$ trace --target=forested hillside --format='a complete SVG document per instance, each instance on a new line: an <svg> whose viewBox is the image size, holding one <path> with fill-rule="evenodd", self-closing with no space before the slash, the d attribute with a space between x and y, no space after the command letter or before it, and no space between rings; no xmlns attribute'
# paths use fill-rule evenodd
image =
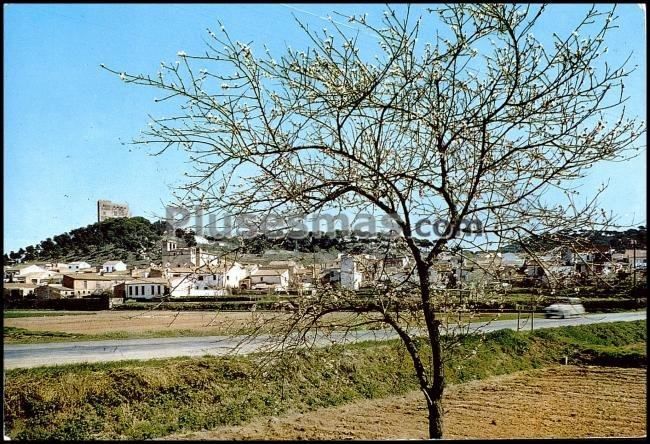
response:
<svg viewBox="0 0 650 444"><path fill-rule="evenodd" d="M36 261L41 260L62 261L83 260L95 262L113 259L127 261L150 260L157 260L160 256L160 241L165 229L165 223L161 221L153 223L143 217L133 217L131 218L118 218L110 219L66 232L46 239L35 245L28 246L4 255L4 260Z"/></svg>

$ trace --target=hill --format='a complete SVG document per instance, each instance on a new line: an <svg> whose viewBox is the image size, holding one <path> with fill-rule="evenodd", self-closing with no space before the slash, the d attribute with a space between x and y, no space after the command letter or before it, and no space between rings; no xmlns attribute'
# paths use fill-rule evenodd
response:
<svg viewBox="0 0 650 444"><path fill-rule="evenodd" d="M82 260L93 264L102 263L107 260L120 260L130 263L141 261L145 262L160 261L160 241L165 229L165 223L161 221L153 223L142 217L114 218L72 230L45 240L36 245L31 245L4 255L5 263L9 260L32 261L39 261L43 260L64 262L76 260Z"/></svg>

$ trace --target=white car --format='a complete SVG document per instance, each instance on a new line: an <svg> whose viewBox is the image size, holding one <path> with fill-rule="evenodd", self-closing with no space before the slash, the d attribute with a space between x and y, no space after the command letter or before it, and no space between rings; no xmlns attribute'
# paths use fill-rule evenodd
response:
<svg viewBox="0 0 650 444"><path fill-rule="evenodd" d="M567 318L573 316L579 316L585 314L585 309L581 303L579 298L567 298L561 302L555 303L549 306L544 309L545 314L545 318L557 317L562 318Z"/></svg>

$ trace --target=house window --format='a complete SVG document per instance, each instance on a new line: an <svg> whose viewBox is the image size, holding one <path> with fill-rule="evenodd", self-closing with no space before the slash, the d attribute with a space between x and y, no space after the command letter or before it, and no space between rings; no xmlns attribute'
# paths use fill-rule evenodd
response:
<svg viewBox="0 0 650 444"><path fill-rule="evenodd" d="M142 289L142 294L144 297L145 293L145 287L143 284Z"/></svg>
<svg viewBox="0 0 650 444"><path fill-rule="evenodd" d="M199 281L203 281L204 280L204 276L199 276L198 279Z"/></svg>
<svg viewBox="0 0 650 444"><path fill-rule="evenodd" d="M155 295L155 288L153 284L151 287L151 295Z"/></svg>
<svg viewBox="0 0 650 444"><path fill-rule="evenodd" d="M260 278L261 283L262 282L264 281L264 277L262 275Z"/></svg>
<svg viewBox="0 0 650 444"><path fill-rule="evenodd" d="M157 287L157 294L160 295L161 293L161 287L159 284Z"/></svg>
<svg viewBox="0 0 650 444"><path fill-rule="evenodd" d="M212 277L212 279L216 281L217 280L216 275L213 274Z"/></svg>
<svg viewBox="0 0 650 444"><path fill-rule="evenodd" d="M138 296L138 288L137 286L133 287L135 288L135 296Z"/></svg>
<svg viewBox="0 0 650 444"><path fill-rule="evenodd" d="M133 292L133 287L129 286L129 296L132 296Z"/></svg>

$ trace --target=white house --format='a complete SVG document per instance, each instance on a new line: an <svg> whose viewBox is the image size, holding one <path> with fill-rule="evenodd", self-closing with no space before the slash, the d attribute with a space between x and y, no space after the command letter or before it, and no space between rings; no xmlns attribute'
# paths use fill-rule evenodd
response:
<svg viewBox="0 0 650 444"><path fill-rule="evenodd" d="M524 266L525 259L521 257L515 253L506 252L501 255L501 265L505 267L516 267L518 268Z"/></svg>
<svg viewBox="0 0 650 444"><path fill-rule="evenodd" d="M68 271L78 271L91 268L91 266L89 263L82 261L73 261L75 262L70 262L68 265Z"/></svg>
<svg viewBox="0 0 650 444"><path fill-rule="evenodd" d="M250 275L252 289L261 289L286 290L289 285L289 269L274 269L260 268L252 273Z"/></svg>
<svg viewBox="0 0 650 444"><path fill-rule="evenodd" d="M19 269L18 275L22 276L34 273L47 272L46 268L36 265L30 265Z"/></svg>
<svg viewBox="0 0 650 444"><path fill-rule="evenodd" d="M18 280L26 283L37 284L35 285L50 283L60 283L63 276L53 271L44 271L42 272L38 272L28 273L18 277Z"/></svg>
<svg viewBox="0 0 650 444"><path fill-rule="evenodd" d="M160 278L141 278L127 281L123 283L123 289L116 287L115 292L117 294L123 290L124 298L133 298L150 299L156 297L161 297L165 294L169 284L166 279Z"/></svg>
<svg viewBox="0 0 650 444"><path fill-rule="evenodd" d="M166 274L170 280L170 293L172 297L189 296L221 296L226 294L226 289L238 288L242 280L246 278L248 271L240 263L235 263L230 266L224 267L202 267L198 269L184 267L168 268Z"/></svg>
<svg viewBox="0 0 650 444"><path fill-rule="evenodd" d="M102 266L102 268L103 272L107 273L123 271L126 271L127 267L127 266L124 262L120 261L106 261Z"/></svg>
<svg viewBox="0 0 650 444"><path fill-rule="evenodd" d="M50 271L62 272L66 271L65 272L69 271L69 269L68 264L64 263L50 263L45 265L45 268Z"/></svg>
<svg viewBox="0 0 650 444"><path fill-rule="evenodd" d="M340 270L340 283L341 287L350 290L359 290L362 280L362 273L357 270L357 265L354 257L348 255L340 256L341 265Z"/></svg>
<svg viewBox="0 0 650 444"><path fill-rule="evenodd" d="M249 276L249 271L244 266L240 264L235 262L230 266L224 268L227 270L224 274L225 279L223 285L226 288L239 288L241 282Z"/></svg>
<svg viewBox="0 0 650 444"><path fill-rule="evenodd" d="M218 255L206 252L200 247L181 247L183 241L174 237L163 237L162 254L162 263L163 267L181 268L188 267L216 266L220 265L220 258Z"/></svg>

